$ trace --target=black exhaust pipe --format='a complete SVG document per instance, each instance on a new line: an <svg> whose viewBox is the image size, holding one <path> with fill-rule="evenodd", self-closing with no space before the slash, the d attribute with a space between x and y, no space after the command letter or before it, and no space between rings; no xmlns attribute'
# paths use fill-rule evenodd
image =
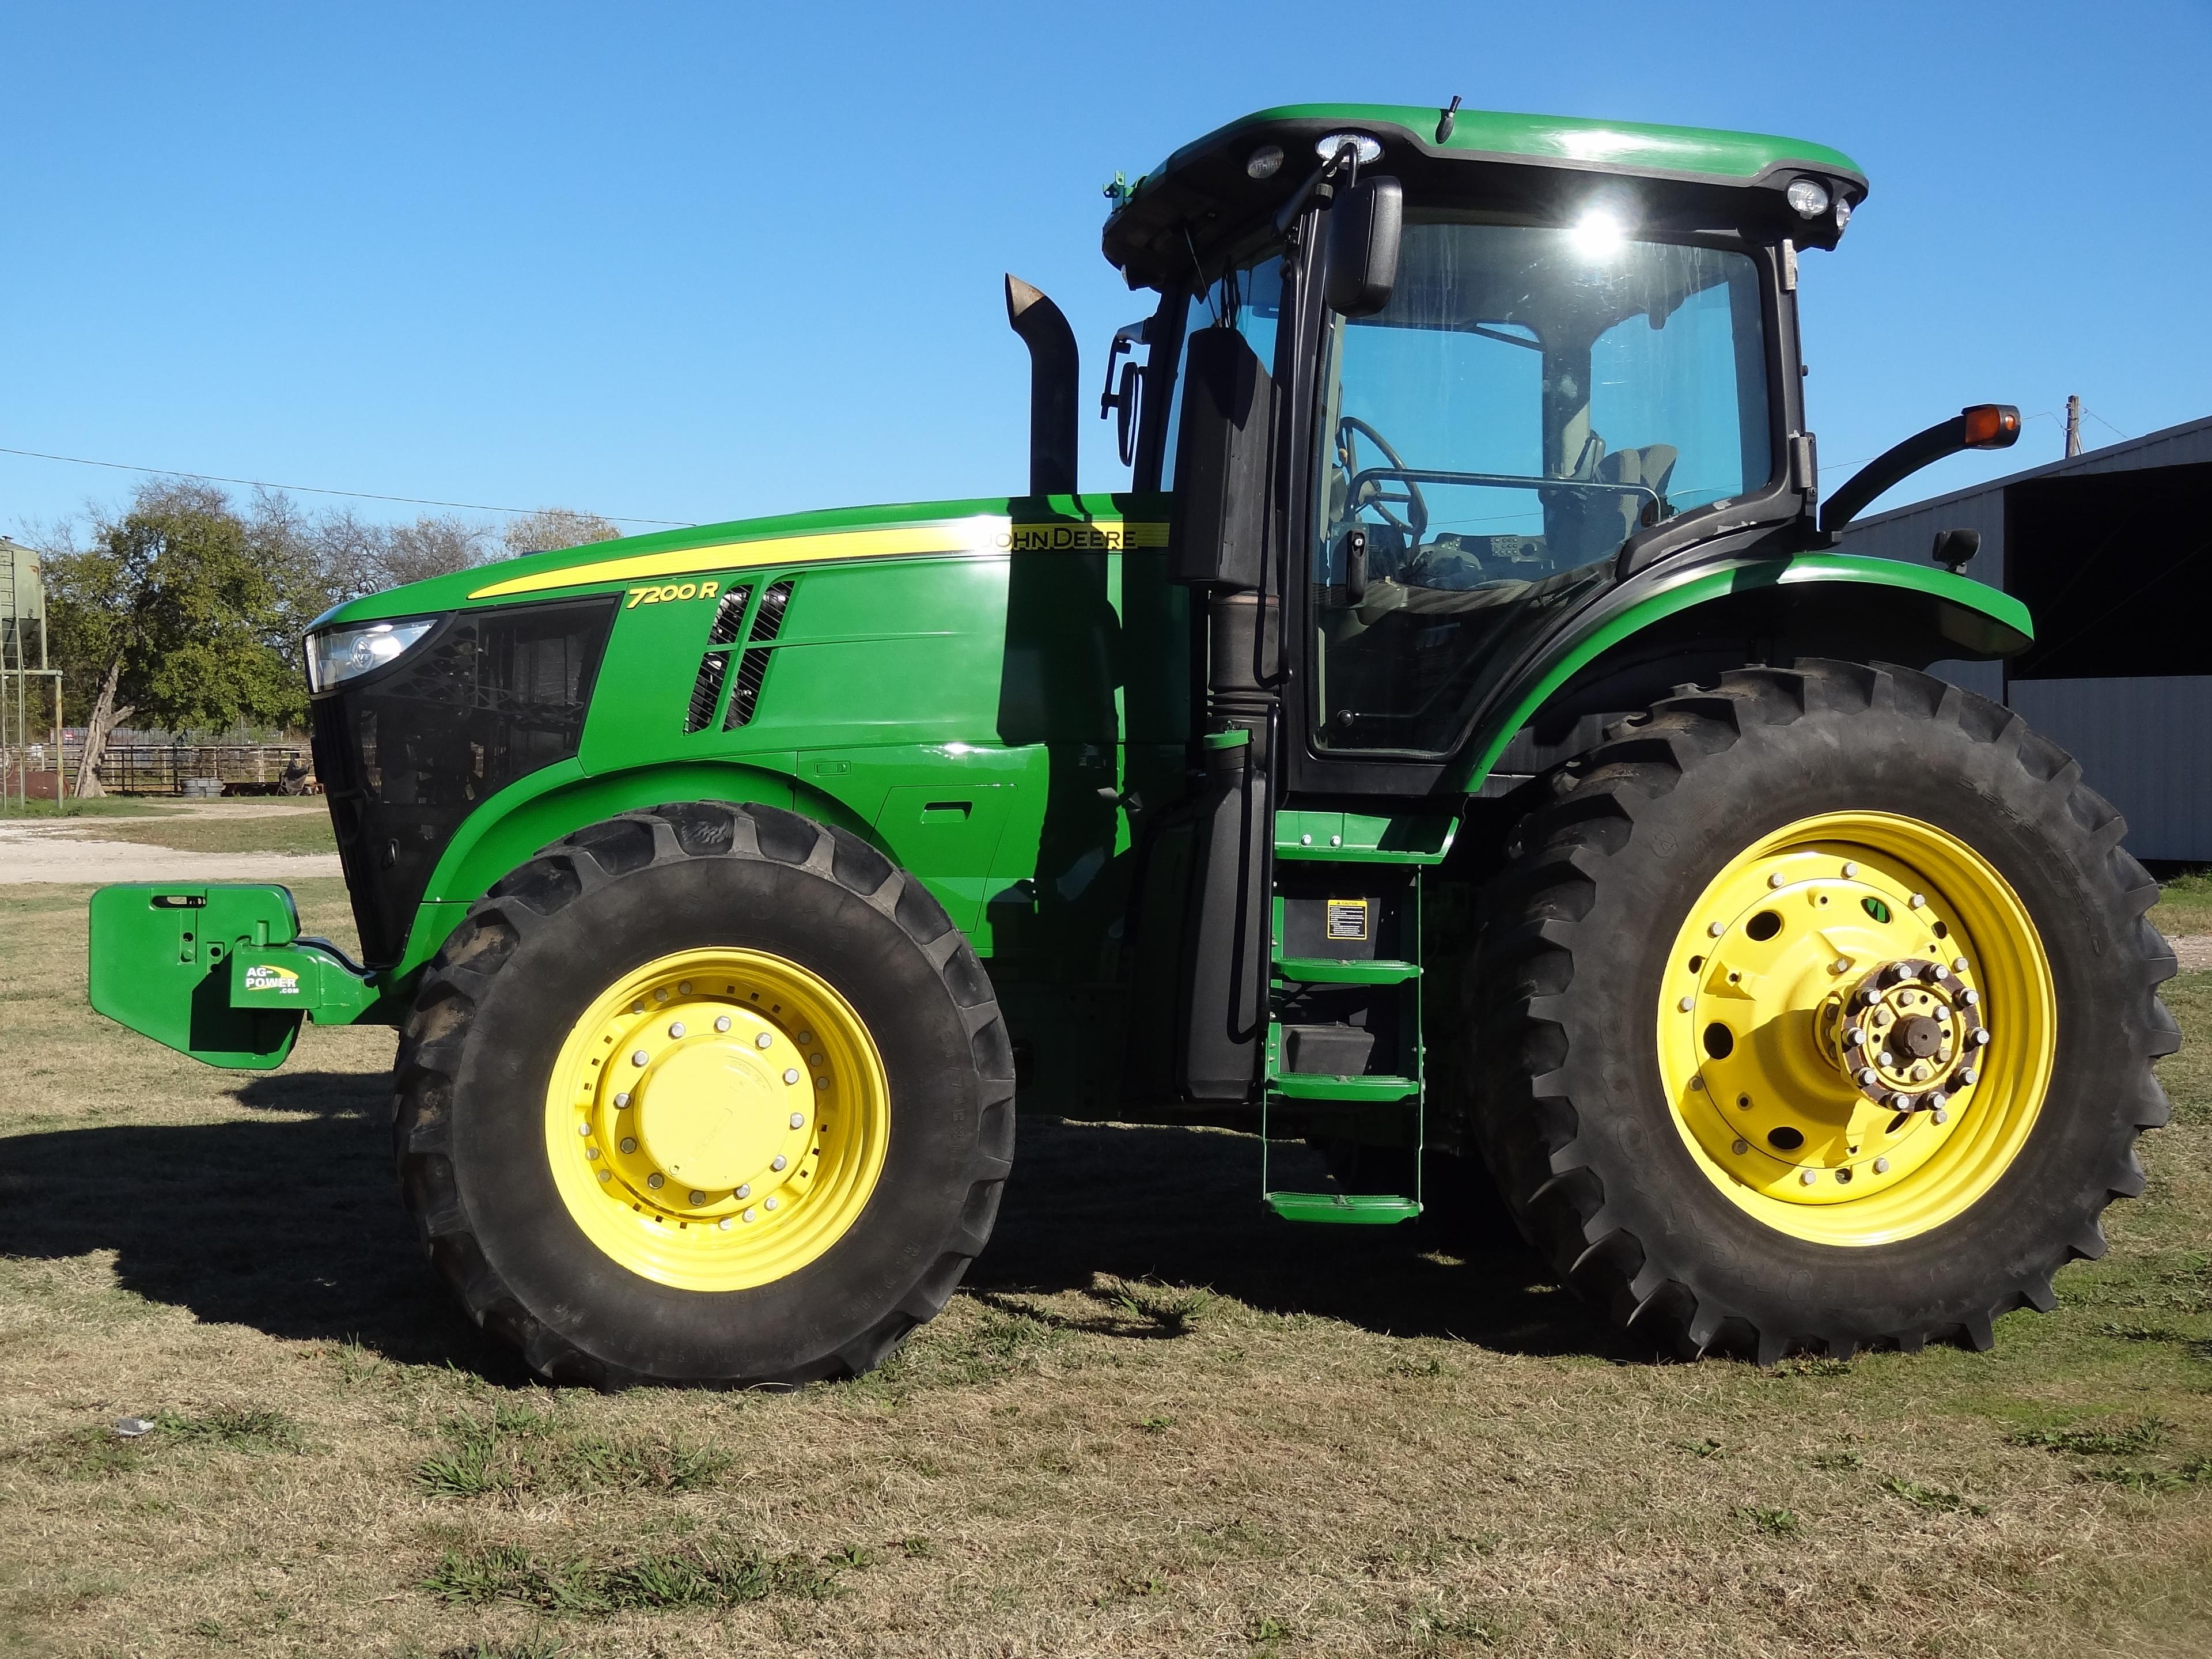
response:
<svg viewBox="0 0 2212 1659"><path fill-rule="evenodd" d="M1030 494L1074 494L1077 488L1079 349L1072 329L1060 307L1040 290L1009 273L1005 277L1009 324L1029 348L1032 366Z"/></svg>

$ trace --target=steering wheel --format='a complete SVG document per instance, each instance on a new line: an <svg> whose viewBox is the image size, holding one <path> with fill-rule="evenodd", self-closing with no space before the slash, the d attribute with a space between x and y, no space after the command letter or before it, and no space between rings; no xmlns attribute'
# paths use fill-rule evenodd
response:
<svg viewBox="0 0 2212 1659"><path fill-rule="evenodd" d="M1404 494L1385 495L1382 480L1369 480L1361 489L1358 497L1346 503L1346 513L1355 514L1362 508L1371 507L1384 520L1407 536L1410 551L1419 546L1430 519L1427 505L1418 486L1408 478L1397 481ZM1356 417L1344 415L1339 418L1334 442L1348 478L1356 478L1361 471L1356 459L1356 437L1364 437L1395 469L1407 471L1406 463L1373 427ZM1392 510L1395 506L1407 508L1403 520Z"/></svg>

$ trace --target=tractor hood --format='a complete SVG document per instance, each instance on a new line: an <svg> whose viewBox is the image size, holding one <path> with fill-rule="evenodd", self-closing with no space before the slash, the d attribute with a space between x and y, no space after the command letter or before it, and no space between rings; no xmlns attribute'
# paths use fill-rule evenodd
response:
<svg viewBox="0 0 2212 1659"><path fill-rule="evenodd" d="M1167 545L1169 498L1164 495L1096 495L991 498L850 507L725 522L619 539L497 562L346 601L317 618L310 631L586 593L679 584L684 576L753 567L923 556L975 556L1015 551L1109 551Z"/></svg>

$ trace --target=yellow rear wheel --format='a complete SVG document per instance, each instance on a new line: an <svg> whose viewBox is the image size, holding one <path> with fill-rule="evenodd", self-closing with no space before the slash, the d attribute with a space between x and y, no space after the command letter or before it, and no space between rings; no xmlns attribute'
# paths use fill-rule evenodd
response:
<svg viewBox="0 0 2212 1659"><path fill-rule="evenodd" d="M679 951L613 981L571 1028L546 1088L545 1135L557 1188L570 1214L599 1249L627 1269L664 1284L696 1291L740 1290L782 1279L825 1254L857 1219L877 1185L889 1139L890 1103L882 1058L862 1019L835 988L801 965L767 952L736 948Z"/></svg>
<svg viewBox="0 0 2212 1659"><path fill-rule="evenodd" d="M1761 837L1728 863L1689 908L1668 957L1656 1012L1661 1073L1678 1126L1704 1174L1733 1202L1769 1226L1812 1242L1862 1247L1908 1237L1960 1216L1985 1196L2026 1145L2048 1091L2057 1038L2052 969L2032 920L2009 884L1975 850L1938 827L1894 814L1847 811L1804 818Z"/></svg>

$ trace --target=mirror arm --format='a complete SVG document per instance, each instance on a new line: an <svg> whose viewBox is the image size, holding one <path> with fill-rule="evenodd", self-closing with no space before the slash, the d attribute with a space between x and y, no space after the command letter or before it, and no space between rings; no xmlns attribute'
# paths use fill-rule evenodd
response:
<svg viewBox="0 0 2212 1659"><path fill-rule="evenodd" d="M1334 195L1338 180L1336 175L1341 171L1346 185L1357 180L1358 146L1348 141L1316 170L1281 207L1273 219L1274 235L1285 238L1301 214L1316 196L1326 201Z"/></svg>
<svg viewBox="0 0 2212 1659"><path fill-rule="evenodd" d="M1820 518L1820 533L1832 538L1870 502L1906 477L1938 460L1969 449L2000 449L2010 447L2021 435L2021 420L2016 406L1988 404L1967 407L1959 416L1941 422L1900 442L1862 468L1826 502Z"/></svg>

